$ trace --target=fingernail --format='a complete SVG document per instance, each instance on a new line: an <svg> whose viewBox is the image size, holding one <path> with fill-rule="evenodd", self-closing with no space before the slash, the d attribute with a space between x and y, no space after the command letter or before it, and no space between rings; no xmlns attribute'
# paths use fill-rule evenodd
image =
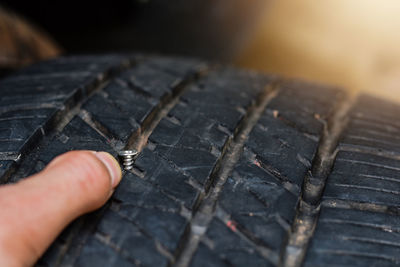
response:
<svg viewBox="0 0 400 267"><path fill-rule="evenodd" d="M115 188L119 183L121 179L122 175L121 167L120 166L117 160L110 154L106 152L94 152L95 156L100 159L107 168L110 174L111 178L112 189L113 188Z"/></svg>

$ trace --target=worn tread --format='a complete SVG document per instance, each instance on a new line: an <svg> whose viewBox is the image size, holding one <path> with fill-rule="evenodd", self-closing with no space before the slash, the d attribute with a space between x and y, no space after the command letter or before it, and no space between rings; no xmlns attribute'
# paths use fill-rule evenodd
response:
<svg viewBox="0 0 400 267"><path fill-rule="evenodd" d="M300 266L370 265L388 266L398 263L400 224L399 189L400 149L397 144L400 127L394 116L400 107L368 96L359 97L342 112L343 92L339 89L215 65L194 60L141 55L123 56L96 56L66 57L34 65L0 82L0 175L2 183L13 182L43 169L46 164L59 154L72 149L104 150L114 155L122 148L135 148L140 152L131 171L125 172L121 183L108 203L97 211L79 218L67 227L38 262L37 266L241 266ZM309 227L307 241L296 243L303 254L291 263L284 260L294 243L290 241L301 227ZM317 189L309 190L310 178L319 178ZM298 220L300 211L313 221Z"/></svg>

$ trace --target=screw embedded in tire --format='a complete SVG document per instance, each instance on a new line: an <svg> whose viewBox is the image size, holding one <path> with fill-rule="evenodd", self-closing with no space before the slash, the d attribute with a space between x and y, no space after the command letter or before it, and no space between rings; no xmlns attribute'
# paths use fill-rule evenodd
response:
<svg viewBox="0 0 400 267"><path fill-rule="evenodd" d="M134 150L122 150L121 152L120 150L118 154L120 158L122 161L122 165L123 163L124 170L128 170L132 169L135 157L138 153L138 151Z"/></svg>

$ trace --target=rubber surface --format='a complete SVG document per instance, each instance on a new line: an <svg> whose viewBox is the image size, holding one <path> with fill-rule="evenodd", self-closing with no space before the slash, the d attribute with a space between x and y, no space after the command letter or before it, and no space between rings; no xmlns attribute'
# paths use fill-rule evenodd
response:
<svg viewBox="0 0 400 267"><path fill-rule="evenodd" d="M42 169L52 158L68 150L79 149L105 150L115 155L121 148L134 148L140 151L132 171L125 173L122 181L109 202L102 209L77 219L61 234L36 265L41 266L233 266L392 266L399 263L399 193L400 147L397 143L400 126L396 119L400 106L367 96L354 96L333 88L209 64L194 60L136 55L130 57L110 55L62 58L34 65L2 81L0 86L0 174L2 183L15 182Z"/></svg>

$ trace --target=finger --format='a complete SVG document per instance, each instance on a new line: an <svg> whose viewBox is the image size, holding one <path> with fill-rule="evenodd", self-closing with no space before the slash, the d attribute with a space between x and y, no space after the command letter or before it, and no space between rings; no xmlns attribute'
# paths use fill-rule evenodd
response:
<svg viewBox="0 0 400 267"><path fill-rule="evenodd" d="M121 170L118 163L110 154L103 152L81 151L73 151L59 156L54 160L41 172L13 185L0 186L0 266L14 266L32 265L67 224L80 215L98 208L106 202L121 179Z"/></svg>

